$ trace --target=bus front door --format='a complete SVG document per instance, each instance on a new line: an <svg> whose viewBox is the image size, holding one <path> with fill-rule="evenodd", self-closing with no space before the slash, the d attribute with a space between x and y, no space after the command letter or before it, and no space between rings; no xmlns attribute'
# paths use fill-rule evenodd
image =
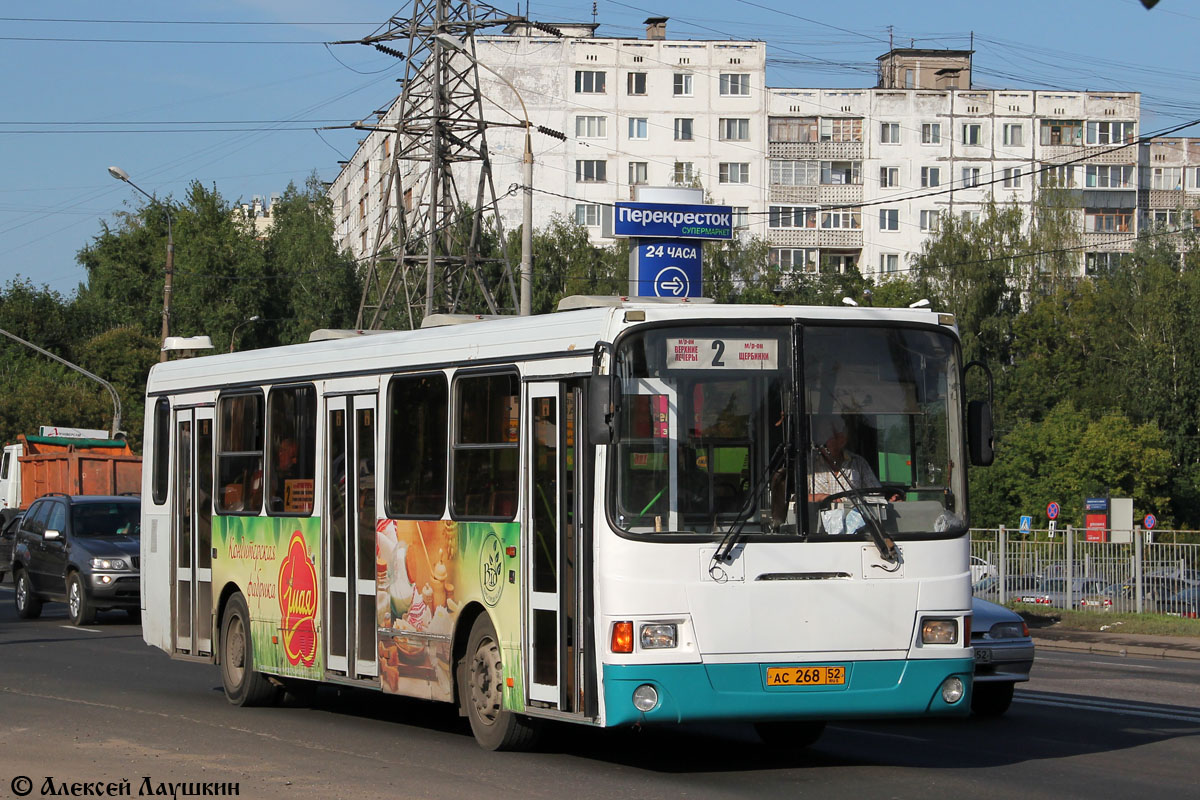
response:
<svg viewBox="0 0 1200 800"><path fill-rule="evenodd" d="M594 661L590 636L591 601L586 539L583 508L587 499L579 415L584 407L581 388L568 383L542 382L528 384L526 457L528 462L522 549L528 556L526 640L527 687L532 705L579 715L595 715L595 681L587 662Z"/></svg>
<svg viewBox="0 0 1200 800"><path fill-rule="evenodd" d="M326 627L326 665L332 675L353 679L370 678L377 675L375 616L376 468L377 396L372 394L326 397L326 484L327 510L323 521Z"/></svg>
<svg viewBox="0 0 1200 800"><path fill-rule="evenodd" d="M173 546L172 559L174 582L172 597L172 633L174 652L179 655L210 658L212 653L213 604L212 599L212 508L214 415L212 407L176 409L175 414L175 482L172 507Z"/></svg>

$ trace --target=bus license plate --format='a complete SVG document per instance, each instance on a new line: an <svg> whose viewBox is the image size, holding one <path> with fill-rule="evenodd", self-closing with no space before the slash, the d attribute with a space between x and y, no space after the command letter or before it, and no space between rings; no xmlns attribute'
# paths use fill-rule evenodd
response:
<svg viewBox="0 0 1200 800"><path fill-rule="evenodd" d="M839 666L809 666L807 667L773 667L767 669L767 687L800 686L845 685L845 667Z"/></svg>

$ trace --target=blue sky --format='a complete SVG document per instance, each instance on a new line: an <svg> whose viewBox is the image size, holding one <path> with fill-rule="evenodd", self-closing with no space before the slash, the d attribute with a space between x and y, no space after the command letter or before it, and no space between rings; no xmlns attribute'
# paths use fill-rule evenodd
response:
<svg viewBox="0 0 1200 800"><path fill-rule="evenodd" d="M367 117L395 97L403 64L363 46L327 46L323 43L365 36L393 15L408 17L410 6L372 0L336 4L311 0L219 0L203 3L45 1L35 4L6 3L0 14L0 70L5 77L0 122L0 285L20 277L70 295L85 277L75 257L115 212L142 205L142 196L107 174L108 165L121 166L141 188L160 197L181 197L192 179L214 187L230 201L281 192L290 181L300 184L314 171L327 182L354 150L358 135L348 130L313 131ZM1004 3L899 3L880 0L798 3L781 0L699 0L641 3L597 0L599 35L644 37L644 18L667 15L670 38L751 38L768 42L768 82L770 86L825 87L874 85L874 58L886 51L889 34L899 46L966 48L975 32L975 86L985 87L1141 90L1144 134L1200 117L1200 74L1193 54L1200 31L1200 7L1188 0L1163 0L1150 12L1136 0L1010 0ZM593 3L533 0L531 16L544 21L591 21ZM516 14L517 4L497 6Z"/></svg>

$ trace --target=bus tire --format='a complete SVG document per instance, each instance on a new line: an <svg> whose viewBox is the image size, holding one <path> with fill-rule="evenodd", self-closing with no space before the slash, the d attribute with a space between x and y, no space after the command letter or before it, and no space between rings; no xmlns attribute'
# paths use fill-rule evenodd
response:
<svg viewBox="0 0 1200 800"><path fill-rule="evenodd" d="M976 683L973 688L971 703L972 711L978 716L1001 716L1010 708L1013 699L1015 683L1010 682L1002 683Z"/></svg>
<svg viewBox="0 0 1200 800"><path fill-rule="evenodd" d="M487 750L523 750L531 748L536 741L537 730L532 720L503 708L503 697L505 684L501 650L494 628L487 614L483 613L477 617L472 626L465 655L457 665L456 674L460 699L468 717L473 734L480 746Z"/></svg>
<svg viewBox="0 0 1200 800"><path fill-rule="evenodd" d="M14 574L14 592L15 604L18 617L22 619L35 619L40 616L42 609L42 601L36 594L25 570L18 568Z"/></svg>
<svg viewBox="0 0 1200 800"><path fill-rule="evenodd" d="M221 670L225 694L230 703L239 706L257 706L273 704L278 698L279 689L262 674L255 670L250 624L247 604L242 593L236 592L229 600L223 615L220 633Z"/></svg>
<svg viewBox="0 0 1200 800"><path fill-rule="evenodd" d="M759 737L771 749L782 752L789 752L811 746L819 740L826 726L826 722L822 720L800 720L798 721L765 721L754 723L755 730Z"/></svg>

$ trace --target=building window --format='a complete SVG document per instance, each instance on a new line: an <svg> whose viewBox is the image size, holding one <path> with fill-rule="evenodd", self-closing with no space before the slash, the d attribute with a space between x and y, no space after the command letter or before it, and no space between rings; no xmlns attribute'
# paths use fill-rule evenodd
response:
<svg viewBox="0 0 1200 800"><path fill-rule="evenodd" d="M835 210L821 213L820 225L821 229L850 229L857 230L861 229L861 212L857 210Z"/></svg>
<svg viewBox="0 0 1200 800"><path fill-rule="evenodd" d="M1002 134L1003 145L1016 147L1023 146L1023 125L1016 123L1007 123L1003 125Z"/></svg>
<svg viewBox="0 0 1200 800"><path fill-rule="evenodd" d="M693 162L675 162L673 170L673 182L678 185L687 184L694 182L697 176Z"/></svg>
<svg viewBox="0 0 1200 800"><path fill-rule="evenodd" d="M1070 165L1065 166L1059 165L1043 165L1044 169L1041 173L1041 183L1042 187L1063 188L1075 188L1076 184L1075 177L1075 167Z"/></svg>
<svg viewBox="0 0 1200 800"><path fill-rule="evenodd" d="M915 88L914 71L913 69L904 69L904 88L909 89Z"/></svg>
<svg viewBox="0 0 1200 800"><path fill-rule="evenodd" d="M937 232L940 228L940 212L937 210L920 210L920 230L923 232Z"/></svg>
<svg viewBox="0 0 1200 800"><path fill-rule="evenodd" d="M821 165L821 184L830 185L856 185L861 184L861 161L823 161Z"/></svg>
<svg viewBox="0 0 1200 800"><path fill-rule="evenodd" d="M1181 167L1156 167L1151 169L1151 189L1158 190L1178 191L1182 189L1183 171Z"/></svg>
<svg viewBox="0 0 1200 800"><path fill-rule="evenodd" d="M895 188L899 186L899 168L895 167L880 167L880 188Z"/></svg>
<svg viewBox="0 0 1200 800"><path fill-rule="evenodd" d="M822 253L820 257L820 272L828 274L843 274L851 272L857 269L858 259L858 253Z"/></svg>
<svg viewBox="0 0 1200 800"><path fill-rule="evenodd" d="M606 73L602 71L577 70L575 73L575 93L602 94L606 92Z"/></svg>
<svg viewBox="0 0 1200 800"><path fill-rule="evenodd" d="M723 73L719 75L720 95L725 96L748 96L750 93L750 75L743 73Z"/></svg>
<svg viewBox="0 0 1200 800"><path fill-rule="evenodd" d="M455 517L511 519L515 514L518 480L520 386L518 376L514 373L459 378L454 385L454 439L452 449L452 511Z"/></svg>
<svg viewBox="0 0 1200 800"><path fill-rule="evenodd" d="M693 141L693 118L675 118L674 123L674 139L677 141Z"/></svg>
<svg viewBox="0 0 1200 800"><path fill-rule="evenodd" d="M770 142L816 142L818 138L818 122L816 117L771 117L768 123L768 137Z"/></svg>
<svg viewBox="0 0 1200 800"><path fill-rule="evenodd" d="M1102 145L1122 144L1131 142L1136 138L1135 129L1136 123L1132 121L1088 121L1087 126L1087 144Z"/></svg>
<svg viewBox="0 0 1200 800"><path fill-rule="evenodd" d="M1085 209L1085 231L1099 233L1125 233L1130 232L1132 225L1132 211L1108 209Z"/></svg>
<svg viewBox="0 0 1200 800"><path fill-rule="evenodd" d="M629 185L641 185L648 183L648 162L637 162L631 161L629 164Z"/></svg>
<svg viewBox="0 0 1200 800"><path fill-rule="evenodd" d="M1021 168L1004 168L1002 172L1002 187L1008 189L1016 189L1021 187L1022 173Z"/></svg>
<svg viewBox="0 0 1200 800"><path fill-rule="evenodd" d="M630 72L627 76L627 94L633 96L642 96L647 94L647 73L643 72Z"/></svg>
<svg viewBox="0 0 1200 800"><path fill-rule="evenodd" d="M813 161L781 160L770 160L770 184L786 186L813 186L818 185L820 178L820 163Z"/></svg>
<svg viewBox="0 0 1200 800"><path fill-rule="evenodd" d="M962 170L962 182L963 188L971 188L979 185L981 177L981 168L977 167L964 167Z"/></svg>
<svg viewBox="0 0 1200 800"><path fill-rule="evenodd" d="M932 144L936 145L941 143L941 127L940 123L922 123L922 144Z"/></svg>
<svg viewBox="0 0 1200 800"><path fill-rule="evenodd" d="M747 162L719 162L719 183L728 184L742 184L749 183L749 176L750 164Z"/></svg>
<svg viewBox="0 0 1200 800"><path fill-rule="evenodd" d="M1150 209L1146 215L1146 219L1149 225L1156 227L1164 227L1171 230L1181 230L1181 216L1179 210L1171 209Z"/></svg>
<svg viewBox="0 0 1200 800"><path fill-rule="evenodd" d="M576 178L577 182L604 182L607 180L606 175L606 160L576 160Z"/></svg>
<svg viewBox="0 0 1200 800"><path fill-rule="evenodd" d="M1085 165L1085 188L1132 188L1133 167L1117 165L1112 166L1100 165Z"/></svg>
<svg viewBox="0 0 1200 800"><path fill-rule="evenodd" d="M693 93L693 75L690 73L675 73L673 77L673 96L691 96Z"/></svg>
<svg viewBox="0 0 1200 800"><path fill-rule="evenodd" d="M880 142L884 144L900 144L900 128L899 123L893 122L882 122L880 125Z"/></svg>
<svg viewBox="0 0 1200 800"><path fill-rule="evenodd" d="M422 375L398 377L391 380L388 395L388 430L387 513L391 517L406 516L440 519L445 510L448 443L449 391L445 375L437 373Z"/></svg>
<svg viewBox="0 0 1200 800"><path fill-rule="evenodd" d="M732 206L732 221L734 229L741 229L748 228L750 223L749 216L749 207L745 206Z"/></svg>
<svg viewBox="0 0 1200 800"><path fill-rule="evenodd" d="M769 228L775 229L794 228L816 229L817 225L817 209L810 207L778 206L770 206L768 215L769 223Z"/></svg>
<svg viewBox="0 0 1200 800"><path fill-rule="evenodd" d="M644 140L648 139L648 118L629 118L628 123L628 138L631 140Z"/></svg>
<svg viewBox="0 0 1200 800"><path fill-rule="evenodd" d="M577 224L588 227L595 227L601 224L600 219L601 209L599 204L588 204L583 203L575 205L575 219Z"/></svg>
<svg viewBox="0 0 1200 800"><path fill-rule="evenodd" d="M1188 190L1200 190L1200 167L1188 167L1186 171L1188 178Z"/></svg>
<svg viewBox="0 0 1200 800"><path fill-rule="evenodd" d="M1068 145L1081 145L1083 138L1083 123L1079 120L1042 120L1040 126L1040 144L1049 146Z"/></svg>
<svg viewBox="0 0 1200 800"><path fill-rule="evenodd" d="M977 123L968 123L962 125L962 144L970 146L980 146L982 143L982 125Z"/></svg>
<svg viewBox="0 0 1200 800"><path fill-rule="evenodd" d="M940 167L921 167L921 188L928 188L940 186Z"/></svg>
<svg viewBox="0 0 1200 800"><path fill-rule="evenodd" d="M960 213L960 218L963 224L967 226L978 224L980 217L980 212L972 210L965 210Z"/></svg>
<svg viewBox="0 0 1200 800"><path fill-rule="evenodd" d="M863 142L862 129L862 118L822 118L819 123L820 141L827 142L855 142L859 143Z"/></svg>
<svg viewBox="0 0 1200 800"><path fill-rule="evenodd" d="M899 254L885 254L880 255L880 273L884 274L897 273L899 270Z"/></svg>
<svg viewBox="0 0 1200 800"><path fill-rule="evenodd" d="M749 118L719 118L719 136L721 140L728 141L749 141Z"/></svg>
<svg viewBox="0 0 1200 800"><path fill-rule="evenodd" d="M819 251L811 248L771 248L769 252L769 264L781 272L793 272L816 273L818 269L818 261Z"/></svg>
<svg viewBox="0 0 1200 800"><path fill-rule="evenodd" d="M1124 258L1128 254L1117 252L1087 252L1085 256L1085 273L1089 275L1108 273L1121 268Z"/></svg>
<svg viewBox="0 0 1200 800"><path fill-rule="evenodd" d="M578 116L575 118L576 138L597 138L601 139L607 137L607 118L604 116Z"/></svg>
<svg viewBox="0 0 1200 800"><path fill-rule="evenodd" d="M899 231L898 209L879 209L879 227L881 231Z"/></svg>

